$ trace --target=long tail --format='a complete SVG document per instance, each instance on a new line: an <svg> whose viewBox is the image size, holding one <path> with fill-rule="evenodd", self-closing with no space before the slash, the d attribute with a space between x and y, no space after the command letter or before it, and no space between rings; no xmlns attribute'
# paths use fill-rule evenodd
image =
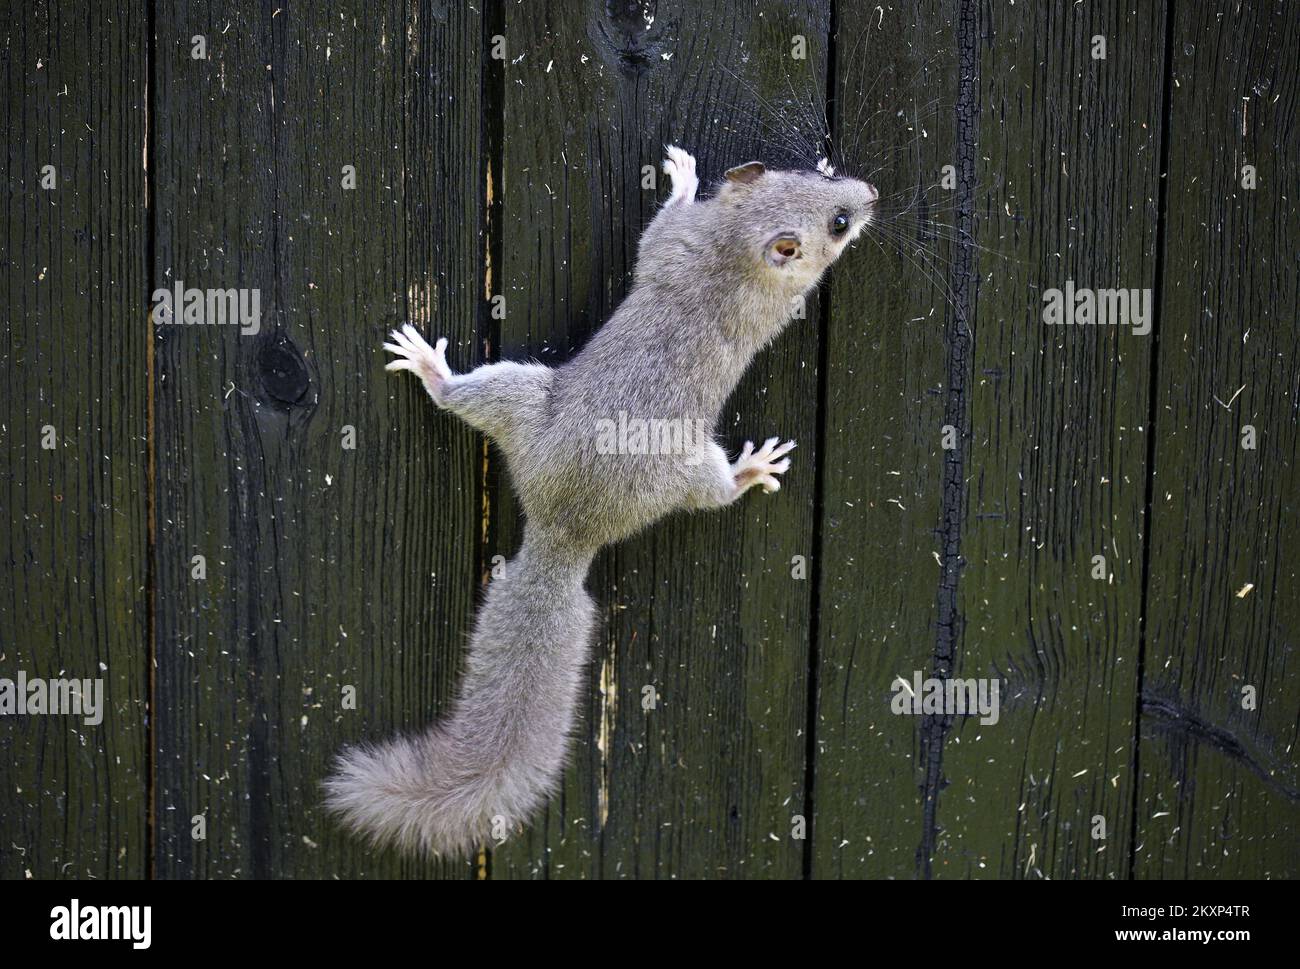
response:
<svg viewBox="0 0 1300 969"><path fill-rule="evenodd" d="M381 744L346 749L339 755L335 772L325 783L327 806L349 826L376 842L459 856L527 821L554 791L562 775L595 620L595 604L582 587L593 555L569 549L546 533L529 525L520 551L491 582L470 642L466 672L449 716L423 732Z"/></svg>

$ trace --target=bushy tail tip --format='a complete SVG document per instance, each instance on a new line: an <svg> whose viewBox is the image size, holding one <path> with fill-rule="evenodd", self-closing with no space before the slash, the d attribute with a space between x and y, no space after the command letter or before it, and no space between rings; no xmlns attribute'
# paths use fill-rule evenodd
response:
<svg viewBox="0 0 1300 969"><path fill-rule="evenodd" d="M418 851L454 858L465 858L487 839L491 832L492 816L482 807L481 786L472 783L452 792L431 773L436 761L432 748L439 742L436 730L412 737L399 737L378 745L363 745L344 749L336 759L334 773L324 782L326 807L347 827L370 840L376 846L392 845L409 852Z"/></svg>

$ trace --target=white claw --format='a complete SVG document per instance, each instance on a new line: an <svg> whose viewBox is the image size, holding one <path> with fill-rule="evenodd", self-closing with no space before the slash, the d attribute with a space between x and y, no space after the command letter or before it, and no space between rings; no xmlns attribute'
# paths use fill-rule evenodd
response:
<svg viewBox="0 0 1300 969"><path fill-rule="evenodd" d="M662 165L663 172L670 178L672 185L671 194L665 205L671 205L680 201L690 205L695 199L699 184L696 172L696 159L677 145L666 146L666 157Z"/></svg>
<svg viewBox="0 0 1300 969"><path fill-rule="evenodd" d="M766 493L773 493L780 490L781 485L776 475L785 473L790 467L790 460L784 457L796 446L794 441L781 443L778 437L766 439L761 449L755 452L753 442L747 441L739 457L731 466L734 482L741 491L754 485L760 485Z"/></svg>
<svg viewBox="0 0 1300 969"><path fill-rule="evenodd" d="M383 349L399 358L386 363L385 370L391 372L410 371L420 377L428 391L435 401L441 403L441 393L444 382L452 377L452 373L446 361L445 352L448 342L446 338L440 338L432 348L415 327L408 323L390 333L390 342L383 343Z"/></svg>

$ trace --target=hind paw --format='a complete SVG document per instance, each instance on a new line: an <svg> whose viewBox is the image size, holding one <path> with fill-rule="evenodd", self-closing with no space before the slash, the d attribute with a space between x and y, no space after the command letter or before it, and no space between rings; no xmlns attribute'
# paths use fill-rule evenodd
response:
<svg viewBox="0 0 1300 969"><path fill-rule="evenodd" d="M446 338L440 338L432 348L415 327L406 322L401 328L393 330L390 335L391 342L383 344L385 350L399 357L387 363L385 370L392 372L408 370L420 377L427 391L436 403L442 404L442 389L446 381L452 377L452 373L446 361L445 353L447 342Z"/></svg>
<svg viewBox="0 0 1300 969"><path fill-rule="evenodd" d="M760 485L766 493L777 492L782 486L776 476L788 470L791 461L784 457L796 446L794 440L781 444L776 436L765 441L764 446L755 453L753 442L746 442L742 453L730 467L738 495L754 485Z"/></svg>

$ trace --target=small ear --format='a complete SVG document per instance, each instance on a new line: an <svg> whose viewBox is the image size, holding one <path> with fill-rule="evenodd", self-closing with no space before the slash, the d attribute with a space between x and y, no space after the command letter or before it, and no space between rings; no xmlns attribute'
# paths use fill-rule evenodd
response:
<svg viewBox="0 0 1300 969"><path fill-rule="evenodd" d="M789 234L783 234L769 242L765 255L766 260L770 265L779 268L791 261L801 257L801 242L797 235Z"/></svg>
<svg viewBox="0 0 1300 969"><path fill-rule="evenodd" d="M750 184L759 178L765 171L764 163L757 161L751 161L729 169L725 174L726 179L730 182L744 184Z"/></svg>

